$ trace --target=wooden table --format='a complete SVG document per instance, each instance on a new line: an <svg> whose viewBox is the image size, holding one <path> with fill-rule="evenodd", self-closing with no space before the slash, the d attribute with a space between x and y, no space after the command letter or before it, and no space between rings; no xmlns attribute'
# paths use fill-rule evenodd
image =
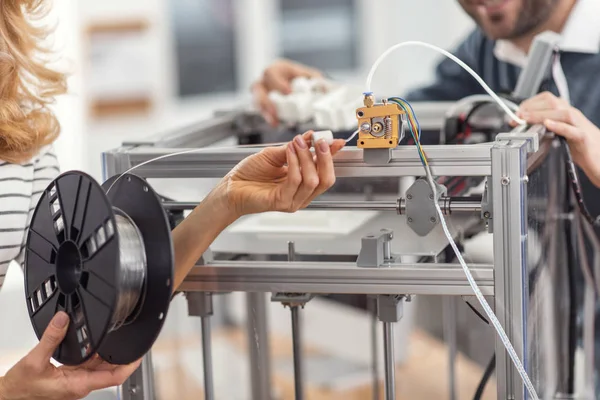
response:
<svg viewBox="0 0 600 400"><path fill-rule="evenodd" d="M397 400L433 399L438 400L449 399L448 360L447 348L443 343L420 331L414 331L410 338L410 349L408 361L397 368L396 379ZM198 400L203 398L203 391L200 382L192 377L182 364L176 361L168 367L155 366L155 378L159 399ZM305 386L306 400L372 400L372 382L362 382L345 390L335 390L325 387ZM456 361L457 389L458 399L471 400L484 371L472 361L459 354ZM184 338L175 342L163 340L154 345L153 355L158 356L201 348L199 338ZM273 380L274 391L278 396L278 400L294 400L293 378L287 373L273 370ZM247 346L244 331L222 331L213 333L213 340L227 339L239 351L247 355ZM291 338L273 337L271 341L271 353L273 360L291 358ZM496 399L496 386L493 377L488 384L482 400ZM307 345L305 351L306 355L324 353ZM222 398L216 393L216 400L231 400ZM383 395L383 384L379 392Z"/></svg>

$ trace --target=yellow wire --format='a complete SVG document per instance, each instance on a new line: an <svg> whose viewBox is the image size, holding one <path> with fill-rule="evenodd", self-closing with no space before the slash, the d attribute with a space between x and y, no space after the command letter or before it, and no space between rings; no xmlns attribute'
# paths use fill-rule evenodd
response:
<svg viewBox="0 0 600 400"><path fill-rule="evenodd" d="M408 104L398 98L394 97L392 97L393 100L404 105L404 109L409 119L409 122L411 125L417 141L421 139L420 138L416 122L416 118Z"/></svg>
<svg viewBox="0 0 600 400"><path fill-rule="evenodd" d="M403 105L402 109L403 108L407 115L413 132L416 139L416 143L417 149L420 154L423 161L424 165L429 166L428 161L420 143L420 138L418 128L416 122L416 117L406 102L398 98L394 97L393 96L392 100L399 103Z"/></svg>

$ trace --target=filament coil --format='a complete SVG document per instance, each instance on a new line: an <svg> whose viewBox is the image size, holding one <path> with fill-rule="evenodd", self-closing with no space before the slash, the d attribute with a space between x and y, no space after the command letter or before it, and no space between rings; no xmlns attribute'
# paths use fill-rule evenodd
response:
<svg viewBox="0 0 600 400"><path fill-rule="evenodd" d="M115 213L115 217L119 239L119 252L120 268L118 269L117 284L117 298L116 307L111 320L112 326L110 330L115 331L125 324L134 320L139 309L138 305L143 296L146 277L147 263L145 247L141 233L131 218L121 211L114 207Z"/></svg>

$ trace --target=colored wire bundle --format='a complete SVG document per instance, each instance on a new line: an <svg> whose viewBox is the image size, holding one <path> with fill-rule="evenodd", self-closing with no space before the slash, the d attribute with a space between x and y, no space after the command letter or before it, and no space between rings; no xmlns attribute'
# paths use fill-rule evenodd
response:
<svg viewBox="0 0 600 400"><path fill-rule="evenodd" d="M387 100L397 104L406 112L409 125L410 131L416 146L419 153L420 158L423 165L428 165L427 159L423 150L420 143L421 137L421 128L413 108L412 107L409 102L399 97L392 97Z"/></svg>

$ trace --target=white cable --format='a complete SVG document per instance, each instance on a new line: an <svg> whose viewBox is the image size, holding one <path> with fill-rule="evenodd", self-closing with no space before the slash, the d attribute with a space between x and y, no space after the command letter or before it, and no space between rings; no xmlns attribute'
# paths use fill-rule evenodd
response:
<svg viewBox="0 0 600 400"><path fill-rule="evenodd" d="M241 145L221 147L207 147L184 150L167 154L150 159L134 166L130 168L118 176L112 183L107 190L107 194L117 182L125 175L141 167L153 162L163 159L191 153L210 152L217 150L229 150L239 148L255 148L280 146L288 143L286 142L280 142L278 143L255 144L245 145ZM355 137L360 132L357 129L345 142L347 143Z"/></svg>
<svg viewBox="0 0 600 400"><path fill-rule="evenodd" d="M497 95L485 82L482 78L465 63L461 60L449 52L443 49L425 42L415 41L407 41L395 45L386 50L375 62L371 68L367 78L366 85L367 92L371 92L371 83L376 70L384 59L392 52L403 47L414 46L419 46L428 48L436 51L447 57L456 63L469 73L512 119L520 125L526 124L526 122L517 116Z"/></svg>
<svg viewBox="0 0 600 400"><path fill-rule="evenodd" d="M483 295L472 275L447 226L444 215L437 201L433 202L440 220L444 233L448 240L462 268L473 291L499 336L510 357L515 365L532 399L533 400L540 400L533 385L527 374L525 369L498 319ZM433 193L434 199L437 198L436 186L433 180L430 168L426 165L426 173L428 181Z"/></svg>
<svg viewBox="0 0 600 400"><path fill-rule="evenodd" d="M346 144L347 143L351 141L359 132L361 130L356 130L349 138L345 139Z"/></svg>
<svg viewBox="0 0 600 400"><path fill-rule="evenodd" d="M552 77L557 87L558 92L560 98L564 99L570 105L570 94L567 80L563 69L560 60L560 53L557 52L554 57L552 68Z"/></svg>
<svg viewBox="0 0 600 400"><path fill-rule="evenodd" d="M282 142L280 143L254 144L250 145L238 145L234 146L214 147L207 147L183 150L184 151L175 152L156 157L136 165L130 168L118 176L112 183L109 187L106 193L110 192L113 186L125 175L135 170L136 169L158 160L191 153L208 152L218 150L229 150L239 148L245 148L268 147L283 145L288 142Z"/></svg>

